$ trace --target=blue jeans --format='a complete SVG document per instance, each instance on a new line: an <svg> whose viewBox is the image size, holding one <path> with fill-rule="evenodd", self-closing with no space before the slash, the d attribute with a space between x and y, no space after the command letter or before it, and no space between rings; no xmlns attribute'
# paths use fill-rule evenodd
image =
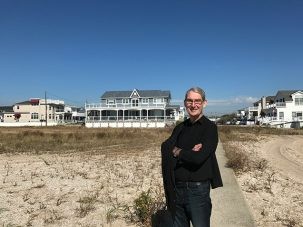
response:
<svg viewBox="0 0 303 227"><path fill-rule="evenodd" d="M193 226L194 227L210 227L210 220L212 205L210 195L210 181L204 181L202 182L176 182L176 214L174 220L174 227L189 227L191 221Z"/></svg>

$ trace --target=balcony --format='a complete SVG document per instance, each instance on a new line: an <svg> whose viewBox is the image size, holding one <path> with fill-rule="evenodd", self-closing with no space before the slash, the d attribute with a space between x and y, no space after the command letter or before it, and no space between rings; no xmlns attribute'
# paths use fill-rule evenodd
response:
<svg viewBox="0 0 303 227"><path fill-rule="evenodd" d="M175 117L165 116L124 116L87 116L86 118L86 122L146 122L150 121L153 122L157 122L170 121L175 122Z"/></svg>
<svg viewBox="0 0 303 227"><path fill-rule="evenodd" d="M107 110L120 109L133 109L150 108L164 108L166 107L166 103L138 103L134 104L130 103L123 103L109 104L95 103L91 103L89 104L85 104L85 109L88 110L98 110L103 109Z"/></svg>
<svg viewBox="0 0 303 227"><path fill-rule="evenodd" d="M286 103L284 102L277 102L275 103L277 108L285 108L286 107Z"/></svg>
<svg viewBox="0 0 303 227"><path fill-rule="evenodd" d="M255 106L251 107L248 107L248 110L249 112L258 111L259 107Z"/></svg>

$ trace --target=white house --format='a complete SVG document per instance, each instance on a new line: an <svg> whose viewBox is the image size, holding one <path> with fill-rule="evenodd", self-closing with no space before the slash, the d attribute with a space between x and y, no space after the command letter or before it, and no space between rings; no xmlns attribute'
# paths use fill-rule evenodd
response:
<svg viewBox="0 0 303 227"><path fill-rule="evenodd" d="M267 110L272 106L274 102L275 96L263 96L261 99L253 103L253 106L245 108L244 110L240 110L240 113L239 113L241 117L244 117L249 120L257 120L262 114L263 116L263 111Z"/></svg>
<svg viewBox="0 0 303 227"><path fill-rule="evenodd" d="M254 106L256 113L252 116L250 111L250 117L256 117L256 120L263 124L278 127L294 128L303 127L303 121L302 117L303 109L303 90L279 90L275 96L269 96L268 99L261 99L261 104ZM252 109L247 108L251 111Z"/></svg>
<svg viewBox="0 0 303 227"><path fill-rule="evenodd" d="M0 106L0 122L4 122L4 118L5 114L12 114L13 112L13 106Z"/></svg>
<svg viewBox="0 0 303 227"><path fill-rule="evenodd" d="M84 122L85 120L85 109L80 107L69 106L65 106L64 109L65 115L65 122L76 122L74 123L80 122Z"/></svg>
<svg viewBox="0 0 303 227"><path fill-rule="evenodd" d="M170 103L171 99L170 91L154 90L144 90L132 89L134 90L122 91L107 91L101 96L100 103L85 103L86 119L85 123L86 127L164 127L173 124L179 119L183 119L184 115L183 111L179 105L173 105Z"/></svg>

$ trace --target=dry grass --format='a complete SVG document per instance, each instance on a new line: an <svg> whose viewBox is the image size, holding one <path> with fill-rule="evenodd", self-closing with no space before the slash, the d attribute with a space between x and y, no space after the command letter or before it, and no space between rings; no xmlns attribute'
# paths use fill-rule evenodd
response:
<svg viewBox="0 0 303 227"><path fill-rule="evenodd" d="M303 135L303 130L301 129L295 129L275 128L266 127L254 126L247 126L249 127L241 126L219 126L219 129L220 133L227 134L231 134L235 135L240 133L241 134L252 134L257 136L260 135L264 135L268 134L273 135Z"/></svg>
<svg viewBox="0 0 303 227"><path fill-rule="evenodd" d="M157 211L165 209L166 205L164 198L164 195L162 189L162 185L154 185L154 187L142 192L134 199L133 203L129 204L125 204L118 202L118 198L113 202L111 207L108 210L106 216L108 224L112 222L118 218L124 218L127 222L135 223L139 226L145 227L149 227L153 226L152 221L153 216Z"/></svg>
<svg viewBox="0 0 303 227"><path fill-rule="evenodd" d="M303 130L299 129L281 129L257 127L219 126L219 136L228 159L226 166L231 168L235 171L237 179L252 210L257 226L303 226L302 215L299 214L302 213L302 183L295 177L289 177L273 164L272 159L269 159L264 145L276 138L285 138L287 135L292 135L296 138L302 138L295 135L303 135ZM291 148L296 149L296 158L300 159L300 152L299 148ZM291 136L287 136L292 141Z"/></svg>
<svg viewBox="0 0 303 227"><path fill-rule="evenodd" d="M172 129L168 128L160 129L150 129L128 128L121 129L113 128L87 129L89 128L80 127L74 126L76 127L53 127L47 128L43 127L39 128L0 128L0 153L33 153L37 154L46 153L62 153L79 152L83 151L88 152L98 152L112 148L128 148L137 149L148 146L148 145L159 146L161 141L165 140L168 136Z"/></svg>
<svg viewBox="0 0 303 227"><path fill-rule="evenodd" d="M259 142L262 138L262 136L269 135L303 135L303 130L287 129L282 129L263 127L254 127L232 126L219 126L219 136L222 143L228 159L226 166L234 169L235 173L238 174L249 171L256 170L264 171L268 165L266 160L250 156L250 154L245 152L239 145L240 142L255 144Z"/></svg>
<svg viewBox="0 0 303 227"><path fill-rule="evenodd" d="M85 217L89 212L95 209L95 204L97 201L99 194L98 190L97 192L90 194L80 198L77 202L81 205L78 206L80 207L76 209L77 216L81 218Z"/></svg>

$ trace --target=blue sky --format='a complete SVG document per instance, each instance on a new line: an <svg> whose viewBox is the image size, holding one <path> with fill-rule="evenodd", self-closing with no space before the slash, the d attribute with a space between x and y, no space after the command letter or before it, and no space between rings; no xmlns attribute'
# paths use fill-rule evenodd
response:
<svg viewBox="0 0 303 227"><path fill-rule="evenodd" d="M81 106L86 102L98 102L100 97L105 91L114 90L153 89L170 90L174 101L183 100L185 91L189 88L196 85L205 89L209 103L206 109L209 113L220 113L231 112L247 106L264 95L275 95L278 89L303 89L303 0L177 0L98 0L25 0L0 0L0 105L9 105L35 97L43 98L46 90L48 98L64 100L66 103Z"/></svg>

